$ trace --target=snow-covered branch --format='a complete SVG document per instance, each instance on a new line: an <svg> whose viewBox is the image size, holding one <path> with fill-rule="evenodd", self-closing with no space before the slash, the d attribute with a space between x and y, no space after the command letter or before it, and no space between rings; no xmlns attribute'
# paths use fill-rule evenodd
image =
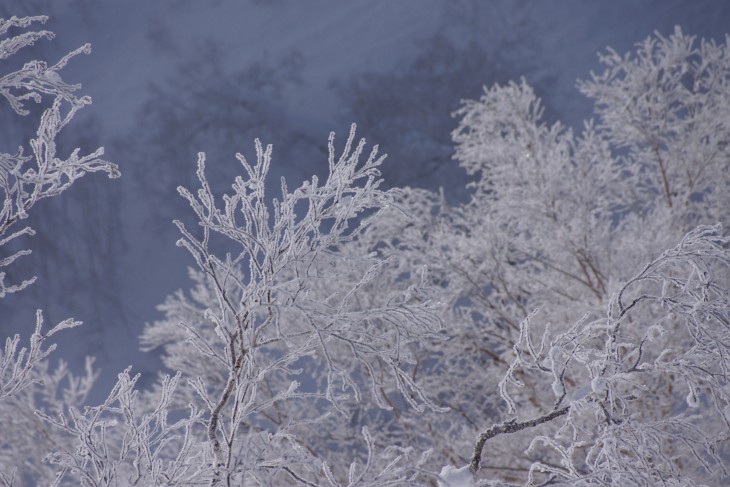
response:
<svg viewBox="0 0 730 487"><path fill-rule="evenodd" d="M64 159L57 154L56 139L78 111L92 102L88 96L78 97L75 92L82 86L64 82L58 73L71 59L81 53L90 54L90 45L84 45L68 54L52 65L36 60L25 63L21 69L0 76L0 93L19 116L26 116L30 113L26 106L29 102L42 104L50 102L50 106L45 108L40 118L36 136L28 142L31 154L27 154L27 147L21 146L16 153L0 153L0 189L2 193L2 205L0 209L0 248L6 248L9 243L20 237L34 234L29 227L15 229L21 220L27 218L29 210L41 199L58 195L86 173L102 171L112 178L120 175L116 165L102 159L103 147L83 156L78 148ZM23 33L0 41L0 59L4 59L42 38L52 39L52 33L45 31ZM7 294L19 291L31 284L35 278L28 279L16 284L8 284L5 280L6 274L3 270L18 258L28 254L30 250L21 250L0 258L0 299ZM6 34L10 27L26 27L35 22L44 22L46 17L28 17L20 19L13 17L8 20L0 19L0 34Z"/></svg>

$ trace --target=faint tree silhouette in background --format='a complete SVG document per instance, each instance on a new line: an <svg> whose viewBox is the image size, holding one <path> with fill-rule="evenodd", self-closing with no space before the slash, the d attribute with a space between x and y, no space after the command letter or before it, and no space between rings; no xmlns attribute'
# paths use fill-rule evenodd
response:
<svg viewBox="0 0 730 487"><path fill-rule="evenodd" d="M209 42L200 45L196 53L188 55L164 85L151 85L149 96L139 115L139 123L147 129L117 142L118 151L129 159L136 180L140 186L140 196L146 198L151 220L148 230L154 232L171 231L170 221L185 211L184 201L170 201L176 187L195 184L188 168L190 160L195 158L196 150L203 150L208 154L210 183L218 190L224 190L233 176L229 165L222 162L228 160L242 141L257 138L283 139L287 145L279 156L288 159L312 153L314 144L295 130L287 119L286 92L295 88L300 81L301 57L294 52L275 66L263 61L232 72L216 44ZM297 173L296 165L291 164L289 176L302 178L306 175ZM321 148L316 147L316 154L321 156Z"/></svg>

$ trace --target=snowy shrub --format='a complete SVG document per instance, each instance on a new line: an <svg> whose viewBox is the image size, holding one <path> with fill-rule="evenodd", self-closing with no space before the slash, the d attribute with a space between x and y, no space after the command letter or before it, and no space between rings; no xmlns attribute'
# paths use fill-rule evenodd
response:
<svg viewBox="0 0 730 487"><path fill-rule="evenodd" d="M137 388L138 376L125 369L102 405L83 406L95 375L89 360L85 378L71 377L63 364L53 371L45 360L52 347L43 343L53 332L78 324L71 319L44 333L41 313L29 347L19 349L21 338L9 339L0 357L1 481L8 485L318 485L343 486L430 485L718 485L728 481L730 410L730 238L726 236L729 180L730 103L728 46L695 41L678 30L668 38L657 36L639 44L636 54L602 56L606 71L579 85L596 103L596 115L578 136L561 124L545 125L540 101L525 81L485 89L481 99L463 103L454 137L456 159L472 178L470 202L452 207L441 194L415 189L382 190L379 168L384 158L351 131L340 150L329 137L326 178L313 177L291 189L283 179L275 196L269 195L272 148L256 142L254 158L237 155L239 172L223 195L207 176L205 154L198 155L196 188L177 188L192 210L197 226L176 221L181 246L193 256L192 289L171 295L160 307L165 317L145 327L141 347L161 353L167 369L149 390ZM56 195L87 171L117 175L115 166L98 159L101 153L57 159L52 140L87 98L76 98L56 73L76 51L51 68L38 61L0 81L1 91L20 115L25 101L56 97L43 116L32 155L1 155L0 174L5 191L1 245L32 232L10 229L39 198ZM16 35L0 44L5 57L49 32ZM3 31L41 19L12 19L1 24ZM0 260L4 268L25 253L21 249ZM3 293L19 291L30 282L0 287Z"/></svg>

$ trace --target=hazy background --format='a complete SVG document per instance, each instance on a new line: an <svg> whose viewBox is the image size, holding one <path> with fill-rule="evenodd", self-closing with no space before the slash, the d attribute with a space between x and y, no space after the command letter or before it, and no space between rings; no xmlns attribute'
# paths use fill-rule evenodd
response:
<svg viewBox="0 0 730 487"><path fill-rule="evenodd" d="M113 0L0 0L1 17L44 14L51 17L45 27L58 35L53 42L43 41L2 65L1 76L20 63L37 57L52 62L87 41L93 44L93 54L75 58L62 74L66 80L83 83L82 93L93 97L94 104L80 113L60 142L67 151L81 145L86 151L104 145L107 159L119 164L123 178L112 181L96 174L82 179L61 197L41 202L34 210L29 222L39 233L26 243L35 253L12 268L11 281L37 274L40 280L25 292L0 300L0 339L17 332L30 336L35 308L42 308L51 323L71 316L84 322L84 327L63 333L55 357L69 361L77 371L86 355L95 355L103 373L94 400L104 395L120 370L133 363L149 382L160 365L155 353L139 353L136 339L145 324L161 317L155 306L176 289L188 289L187 268L193 260L177 246L173 218L191 222L191 213L175 190L178 185L194 187L196 152L207 151L209 174L215 186L224 189L238 170L235 151L253 156L253 139L274 144L273 178L286 177L291 187L326 168L326 142L329 131L338 132L340 144L355 121L360 134L389 154L383 170L387 185L443 188L452 202L465 198L463 171L451 160L450 133L457 123L450 115L465 98L479 98L483 86L525 77L543 99L548 122L561 121L578 129L593 107L575 88L575 81L600 68L596 54L610 46L623 54L655 31L667 36L679 24L685 32L724 43L730 24L730 2L719 0L584 1L580 0L502 1L446 0L209 0L127 1ZM0 151L13 152L30 138L38 120L18 118L5 104L0 112Z"/></svg>

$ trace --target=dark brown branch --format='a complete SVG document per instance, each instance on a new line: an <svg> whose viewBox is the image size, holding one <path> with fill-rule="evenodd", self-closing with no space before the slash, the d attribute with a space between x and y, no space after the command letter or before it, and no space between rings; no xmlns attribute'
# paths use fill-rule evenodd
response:
<svg viewBox="0 0 730 487"><path fill-rule="evenodd" d="M555 410L543 416L534 419L519 423L514 420L507 421L491 427L486 431L479 435L470 464L470 470L474 475L479 470L481 461L482 452L487 441L496 436L502 434L516 433L524 429L534 427L552 420L568 413L570 409L570 405L561 409Z"/></svg>

